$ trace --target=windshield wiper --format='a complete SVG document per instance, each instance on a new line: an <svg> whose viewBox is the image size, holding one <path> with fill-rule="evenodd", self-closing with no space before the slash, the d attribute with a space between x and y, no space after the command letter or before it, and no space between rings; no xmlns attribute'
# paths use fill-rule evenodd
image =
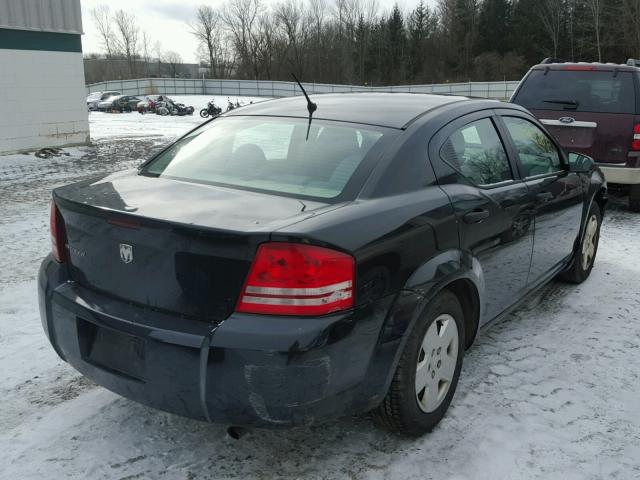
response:
<svg viewBox="0 0 640 480"><path fill-rule="evenodd" d="M292 73L293 77L298 84L305 97L307 101L307 109L309 114L308 127L306 137L306 142L308 140L312 118L313 113L317 110L317 104L311 101L304 88L296 76Z"/></svg>
<svg viewBox="0 0 640 480"><path fill-rule="evenodd" d="M548 99L550 100L545 100L542 102L546 103L550 103L563 105L567 107L570 107L574 109L577 109L579 105L579 102L574 100L558 100Z"/></svg>

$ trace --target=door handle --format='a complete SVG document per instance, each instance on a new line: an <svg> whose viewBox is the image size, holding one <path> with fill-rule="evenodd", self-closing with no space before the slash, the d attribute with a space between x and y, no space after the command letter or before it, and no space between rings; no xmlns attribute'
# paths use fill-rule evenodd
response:
<svg viewBox="0 0 640 480"><path fill-rule="evenodd" d="M553 193L549 192L543 192L535 195L536 202L539 203L547 203L554 199L554 197Z"/></svg>
<svg viewBox="0 0 640 480"><path fill-rule="evenodd" d="M474 210L467 213L463 215L463 219L465 223L470 224L480 223L485 219L489 217L490 213L489 211L482 209L478 208Z"/></svg>

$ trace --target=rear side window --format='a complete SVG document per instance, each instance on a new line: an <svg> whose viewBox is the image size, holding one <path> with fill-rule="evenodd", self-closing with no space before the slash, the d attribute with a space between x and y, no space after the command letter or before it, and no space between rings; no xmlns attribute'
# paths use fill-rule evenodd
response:
<svg viewBox="0 0 640 480"><path fill-rule="evenodd" d="M524 119L517 117L502 117L513 141L521 163L524 169L524 177L531 177L561 171L561 162L559 152L550 138L536 125Z"/></svg>
<svg viewBox="0 0 640 480"><path fill-rule="evenodd" d="M475 185L484 186L499 183L513 179L512 173L504 147L493 124L490 119L484 119L468 124L454 132L447 140L441 149L441 158Z"/></svg>
<svg viewBox="0 0 640 480"><path fill-rule="evenodd" d="M633 76L631 72L595 71L551 70L533 70L522 85L513 102L529 109L565 111L572 111L634 114L636 106Z"/></svg>
<svg viewBox="0 0 640 480"><path fill-rule="evenodd" d="M386 134L374 127L314 120L306 140L308 119L240 116L219 118L190 133L162 153L146 166L142 174L263 191L328 199L339 196L366 156Z"/></svg>

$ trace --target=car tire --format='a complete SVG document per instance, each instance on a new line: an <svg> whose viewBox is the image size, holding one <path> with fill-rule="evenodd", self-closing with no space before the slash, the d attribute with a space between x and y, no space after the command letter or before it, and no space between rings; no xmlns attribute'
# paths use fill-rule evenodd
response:
<svg viewBox="0 0 640 480"><path fill-rule="evenodd" d="M598 204L594 202L591 207L586 220L585 230L578 248L575 253L570 267L559 275L560 279L570 283L578 284L584 282L589 276L593 268L598 248L602 218L600 208Z"/></svg>
<svg viewBox="0 0 640 480"><path fill-rule="evenodd" d="M640 212L640 185L630 185L629 190L629 198L628 202L629 210L636 213Z"/></svg>
<svg viewBox="0 0 640 480"><path fill-rule="evenodd" d="M449 291L445 290L437 295L428 305L421 317L414 326L408 338L388 391L381 405L372 412L373 421L382 428L405 436L418 437L430 432L443 418L454 396L462 364L465 343L464 336L464 317L463 310L457 297ZM422 386L426 379L426 386Z"/></svg>

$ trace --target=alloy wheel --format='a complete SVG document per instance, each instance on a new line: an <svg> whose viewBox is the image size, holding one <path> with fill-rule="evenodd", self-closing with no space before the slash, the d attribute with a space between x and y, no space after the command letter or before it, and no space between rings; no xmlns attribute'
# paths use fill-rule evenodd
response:
<svg viewBox="0 0 640 480"><path fill-rule="evenodd" d="M582 246L582 267L584 271L588 270L595 256L598 228L598 221L596 215L591 215L587 225Z"/></svg>

